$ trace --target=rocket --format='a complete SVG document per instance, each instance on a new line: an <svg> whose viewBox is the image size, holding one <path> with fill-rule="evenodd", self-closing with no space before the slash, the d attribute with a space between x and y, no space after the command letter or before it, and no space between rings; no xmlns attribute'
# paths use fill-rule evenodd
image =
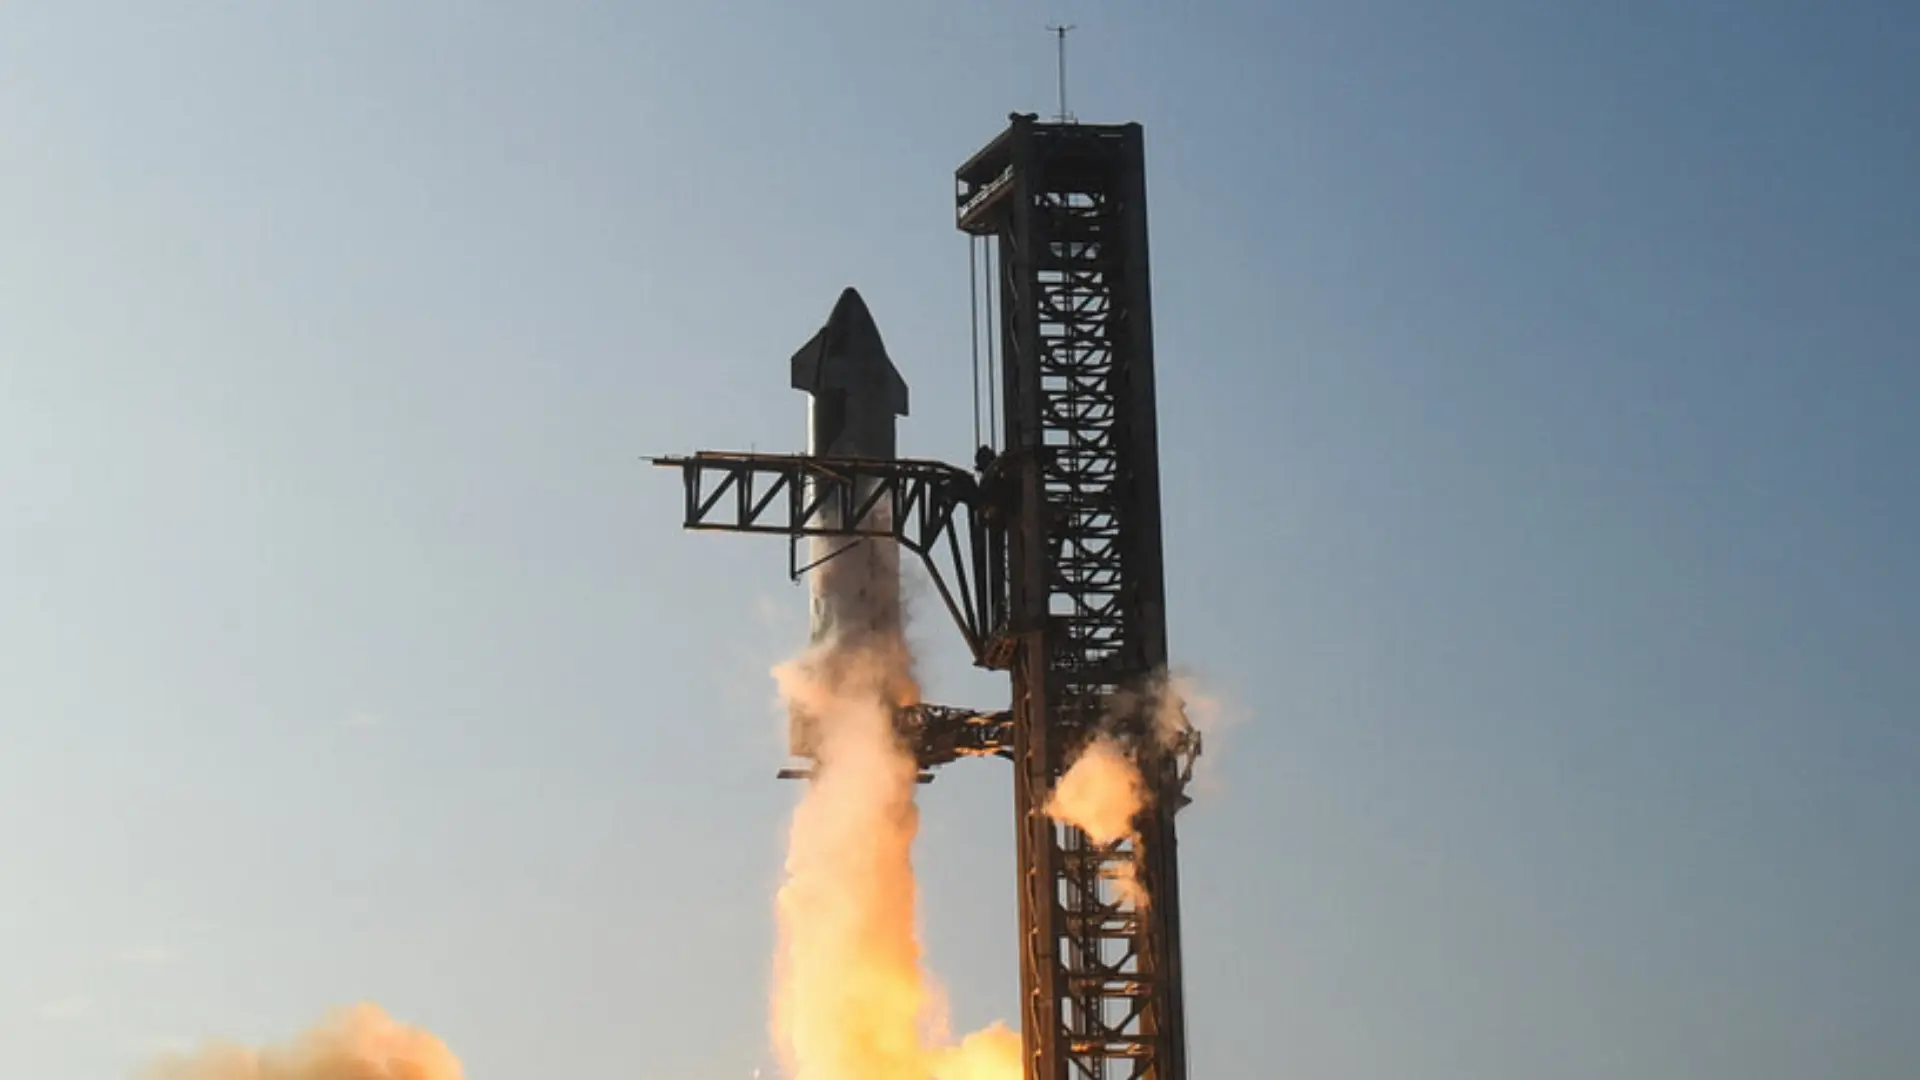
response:
<svg viewBox="0 0 1920 1080"><path fill-rule="evenodd" d="M896 457L896 420L908 413L908 388L887 352L873 318L857 290L844 289L824 326L791 357L792 387L808 394L808 456L889 460ZM910 704L913 696L901 615L898 550L895 541L873 538L815 537L812 544L810 583L811 639L830 679L860 678L895 707ZM820 744L813 720L796 711L790 718L789 750L798 757L819 758ZM844 527L849 509L833 497L821 508L822 522ZM870 517L865 524L885 524ZM856 489L856 501L867 491Z"/></svg>

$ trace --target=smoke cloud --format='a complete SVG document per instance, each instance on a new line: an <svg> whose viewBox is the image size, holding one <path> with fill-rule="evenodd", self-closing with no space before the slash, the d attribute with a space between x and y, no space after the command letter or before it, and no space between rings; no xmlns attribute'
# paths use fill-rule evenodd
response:
<svg viewBox="0 0 1920 1080"><path fill-rule="evenodd" d="M1145 805L1146 789L1139 767L1116 739L1102 734L1088 743L1057 784L1045 810L1055 820L1078 827L1096 843L1107 845L1134 834L1133 821Z"/></svg>
<svg viewBox="0 0 1920 1080"><path fill-rule="evenodd" d="M1117 739L1103 734L1088 742L1058 782L1044 810L1052 819L1080 829L1095 843L1107 847L1126 839L1131 844L1112 853L1114 857L1103 865L1102 876L1112 882L1117 898L1143 910L1150 901L1149 891L1140 879L1136 855L1139 837L1133 823L1147 803L1147 787L1136 761Z"/></svg>
<svg viewBox="0 0 1920 1080"><path fill-rule="evenodd" d="M1137 819L1153 797L1139 761L1172 759L1184 769L1195 763L1206 728L1217 723L1220 712L1217 702L1201 694L1191 678L1162 672L1136 691L1120 691L1111 698L1099 732L1083 745L1053 790L1044 811L1057 822L1077 828L1095 844L1107 849L1100 873L1111 882L1116 898L1142 910L1151 902L1138 862L1141 838L1136 828ZM1202 723L1194 723L1196 711Z"/></svg>
<svg viewBox="0 0 1920 1080"><path fill-rule="evenodd" d="M1223 782L1217 770L1224 759L1219 752L1223 737L1245 720L1244 712L1237 703L1232 705L1189 674L1170 673L1151 686L1153 729L1160 746L1170 748L1187 739L1204 740L1210 751L1197 756L1189 789L1203 798L1224 794Z"/></svg>
<svg viewBox="0 0 1920 1080"><path fill-rule="evenodd" d="M796 1080L1019 1080L1020 1037L998 1024L947 1047L944 1001L924 967L916 923L917 890L910 853L919 825L914 796L917 765L894 731L893 710L911 680L902 649L848 649L829 641L773 672L785 700L814 722L815 773L792 817L785 881L775 900L779 939L772 1007L774 1043L786 1074Z"/></svg>
<svg viewBox="0 0 1920 1080"><path fill-rule="evenodd" d="M361 1005L334 1013L319 1026L283 1045L257 1049L229 1043L213 1042L192 1054L165 1057L142 1073L143 1080L464 1080L460 1062L437 1037L419 1028L398 1023L374 1005Z"/></svg>
<svg viewBox="0 0 1920 1080"><path fill-rule="evenodd" d="M957 1047L937 1053L931 1063L932 1080L1020 1080L1022 1046L1019 1034L997 1023L969 1035Z"/></svg>

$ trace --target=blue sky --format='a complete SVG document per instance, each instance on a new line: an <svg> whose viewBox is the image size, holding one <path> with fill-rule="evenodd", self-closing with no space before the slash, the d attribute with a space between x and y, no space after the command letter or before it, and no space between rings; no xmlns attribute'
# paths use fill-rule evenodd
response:
<svg viewBox="0 0 1920 1080"><path fill-rule="evenodd" d="M767 958L788 788L768 667L805 637L805 608L777 542L681 534L676 480L639 457L702 448L798 449L805 427L784 363L848 283L862 288L915 394L906 453L967 459L966 243L951 229L951 170L1016 109L1046 111L1054 93L1049 21L1072 20L1072 104L1081 118L1147 127L1173 649L1238 718L1212 745L1208 789L1182 820L1192 1063L1195 1076L1889 1078L1920 1074L1920 784L1920 423L1920 12L1902 3L1440 4L869 4L75 3L0 6L0 1070L47 1080L121 1076L156 1047L207 1034L266 1039L362 997L440 1032L477 1076L741 1080L764 1065ZM977 763L925 790L926 936L963 1025L1014 1013L1011 795L1003 771ZM917 624L936 697L992 705L1005 689L969 671L933 610Z"/></svg>

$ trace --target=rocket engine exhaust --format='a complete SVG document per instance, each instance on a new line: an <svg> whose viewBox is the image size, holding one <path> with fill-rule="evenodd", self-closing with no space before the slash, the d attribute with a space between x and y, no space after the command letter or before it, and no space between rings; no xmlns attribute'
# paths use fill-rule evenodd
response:
<svg viewBox="0 0 1920 1080"><path fill-rule="evenodd" d="M789 1080L1019 1080L1020 1037L999 1024L947 1046L943 995L925 970L917 928L917 888L911 857L919 819L914 801L916 764L895 731L887 689L911 678L896 666L903 651L860 652L830 640L774 671L784 698L815 723L816 768L791 819L786 877L775 902L779 939L772 1007L774 1045Z"/></svg>
<svg viewBox="0 0 1920 1080"><path fill-rule="evenodd" d="M949 1046L942 994L923 967L916 922L917 892L910 851L919 825L914 798L917 763L895 728L895 713L918 697L900 609L898 548L891 539L817 540L811 584L811 645L804 655L773 672L790 714L790 750L815 764L791 823L786 878L775 902L779 936L772 1007L774 1044L789 1080L1017 1080L1022 1074L1020 1036L998 1024ZM809 453L814 456L888 458L895 456L895 418L907 413L907 391L858 292L845 290L823 329L792 357L793 385L809 393ZM832 506L829 514L848 514L850 507Z"/></svg>

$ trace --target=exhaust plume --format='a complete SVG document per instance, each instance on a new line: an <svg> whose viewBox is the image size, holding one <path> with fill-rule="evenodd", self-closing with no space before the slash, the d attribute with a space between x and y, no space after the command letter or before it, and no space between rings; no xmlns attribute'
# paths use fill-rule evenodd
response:
<svg viewBox="0 0 1920 1080"><path fill-rule="evenodd" d="M143 1073L143 1080L464 1080L462 1065L439 1039L422 1029L398 1023L376 1006L364 1004L336 1012L323 1023L286 1044L258 1049L222 1042L211 1042L195 1053L165 1057Z"/></svg>
<svg viewBox="0 0 1920 1080"><path fill-rule="evenodd" d="M807 715L814 731L815 769L791 822L785 882L775 900L779 938L772 1006L772 1039L789 1080L1020 1080L1020 1037L999 1024L968 1036L957 1045L945 1046L946 1015L939 989L924 969L916 922L917 889L910 856L919 821L913 798L917 764L894 730L894 708L909 703L912 682L903 648L850 648L829 640L773 673L789 708Z"/></svg>

